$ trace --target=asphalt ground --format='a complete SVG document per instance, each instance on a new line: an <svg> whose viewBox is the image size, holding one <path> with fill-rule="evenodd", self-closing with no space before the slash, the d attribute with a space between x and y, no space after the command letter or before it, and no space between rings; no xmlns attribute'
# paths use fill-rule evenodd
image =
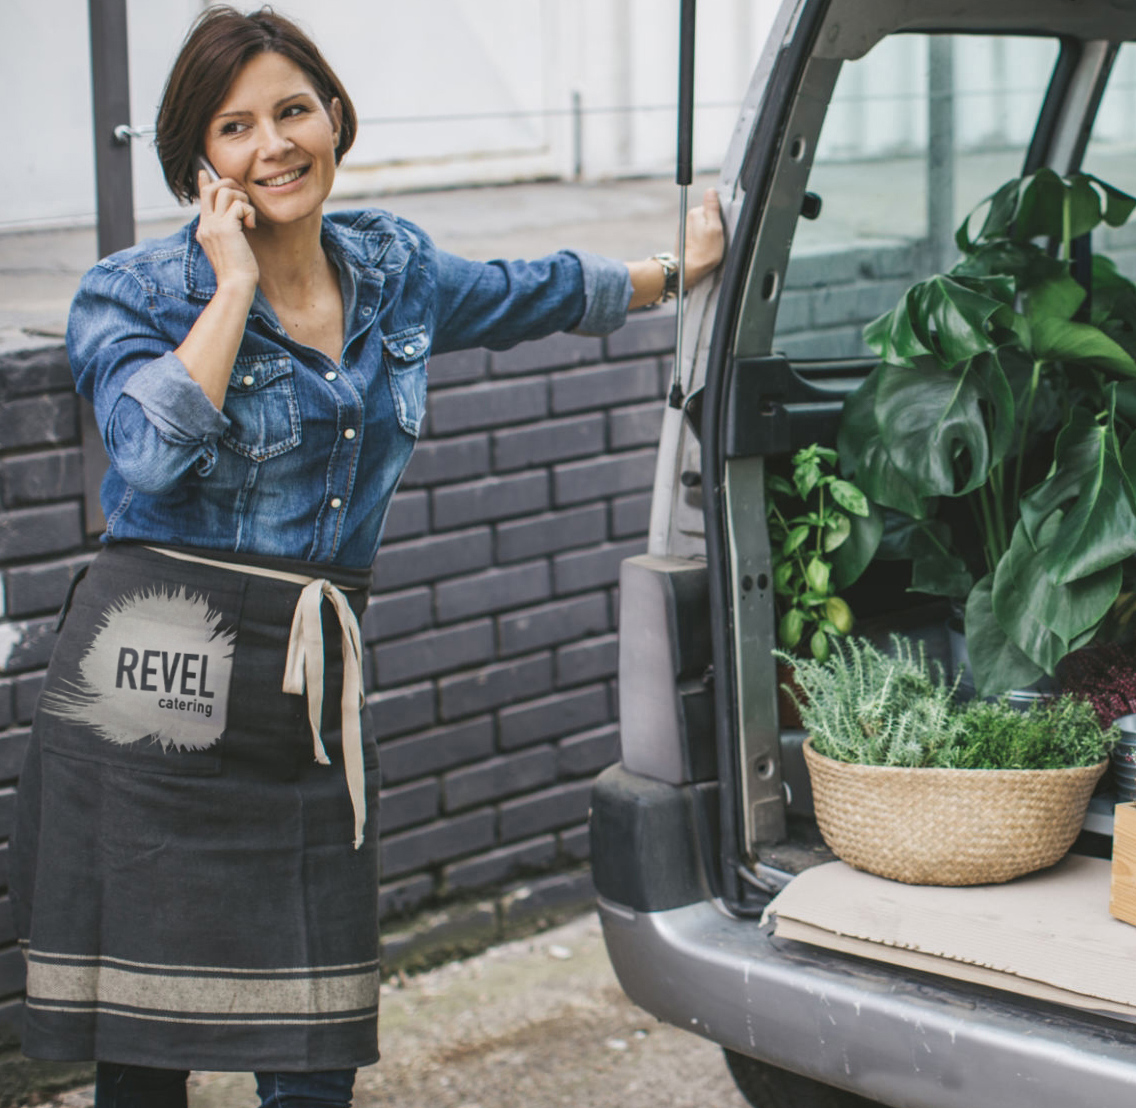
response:
<svg viewBox="0 0 1136 1108"><path fill-rule="evenodd" d="M358 1072L354 1108L637 1108L747 1108L728 1073L719 1047L690 1033L659 1022L627 1000L609 965L596 914L588 914L560 927L489 949L481 955L383 985L381 1004L381 1062ZM253 1078L249 1074L192 1073L189 1108L251 1108L258 1103ZM93 1088L85 1087L43 1102L52 1108L92 1108Z"/></svg>

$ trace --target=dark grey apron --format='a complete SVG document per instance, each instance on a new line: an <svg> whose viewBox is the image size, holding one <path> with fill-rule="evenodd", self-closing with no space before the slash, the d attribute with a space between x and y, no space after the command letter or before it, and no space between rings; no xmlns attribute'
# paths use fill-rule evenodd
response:
<svg viewBox="0 0 1136 1108"><path fill-rule="evenodd" d="M378 759L366 710L362 722L366 816L362 846L354 846L356 817L345 776L340 720L343 674L340 622L327 602L322 605L325 671L321 740L330 764L316 763L306 697L282 692L290 629L301 586L241 571L179 561L144 547L122 544L102 550L74 592L47 675L19 788L10 885L18 932L29 959L23 1051L32 1057L210 1070L322 1070L365 1066L378 1058ZM370 573L275 559L256 559L254 565L328 579L344 591L357 617L366 603Z"/></svg>

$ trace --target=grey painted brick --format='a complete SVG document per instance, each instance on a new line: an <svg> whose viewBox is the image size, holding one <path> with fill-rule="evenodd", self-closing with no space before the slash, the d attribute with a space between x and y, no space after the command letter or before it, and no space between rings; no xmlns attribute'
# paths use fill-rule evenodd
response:
<svg viewBox="0 0 1136 1108"><path fill-rule="evenodd" d="M538 424L494 432L493 437L493 466L496 471L504 471L601 453L605 447L604 418L601 412L558 420L547 420Z"/></svg>
<svg viewBox="0 0 1136 1108"><path fill-rule="evenodd" d="M75 442L78 438L77 397L72 394L54 393L7 401L0 403L0 441L6 449Z"/></svg>
<svg viewBox="0 0 1136 1108"><path fill-rule="evenodd" d="M794 290L790 289L783 292L779 299L776 320L776 331L778 335L797 332L808 329L812 321L811 311L814 294L811 290Z"/></svg>
<svg viewBox="0 0 1136 1108"><path fill-rule="evenodd" d="M906 283L899 281L869 282L860 281L850 285L826 288L812 292L812 327L820 328L850 324L863 325L895 307L906 288Z"/></svg>
<svg viewBox="0 0 1136 1108"><path fill-rule="evenodd" d="M531 745L609 722L612 717L607 689L603 684L566 692L501 709L498 715L498 740L501 750L511 750Z"/></svg>
<svg viewBox="0 0 1136 1108"><path fill-rule="evenodd" d="M24 758L31 732L27 729L12 729L0 736L0 781L12 781L18 778L23 765Z"/></svg>
<svg viewBox="0 0 1136 1108"><path fill-rule="evenodd" d="M552 378L552 412L558 415L576 411L607 408L613 405L654 398L659 394L658 363L654 360L640 360L630 362L604 365L599 367L565 371Z"/></svg>
<svg viewBox="0 0 1136 1108"><path fill-rule="evenodd" d="M0 838L6 838L10 837L15 818L17 792L15 787L0 788Z"/></svg>
<svg viewBox="0 0 1136 1108"><path fill-rule="evenodd" d="M379 804L381 834L385 836L391 832L435 819L439 813L441 789L435 778L381 790Z"/></svg>
<svg viewBox="0 0 1136 1108"><path fill-rule="evenodd" d="M590 868L585 868L579 871L532 880L504 899L503 914L505 925L517 925L555 913L565 913L592 906L595 900L596 892Z"/></svg>
<svg viewBox="0 0 1136 1108"><path fill-rule="evenodd" d="M380 749L380 759L383 781L391 784L442 771L489 756L495 751L495 720L490 715L451 726L442 727L403 738L383 743Z"/></svg>
<svg viewBox="0 0 1136 1108"><path fill-rule="evenodd" d="M664 401L653 401L648 403L628 406L611 410L608 414L609 439L610 449L621 450L637 446L657 444L661 428L664 409Z"/></svg>
<svg viewBox="0 0 1136 1108"><path fill-rule="evenodd" d="M584 640L561 647L556 651L555 660L556 686L560 688L583 684L616 675L618 671L618 635L612 634Z"/></svg>
<svg viewBox="0 0 1136 1108"><path fill-rule="evenodd" d="M0 681L0 730L7 728L15 721L15 682L9 679Z"/></svg>
<svg viewBox="0 0 1136 1108"><path fill-rule="evenodd" d="M619 724L611 724L562 739L557 747L557 777L570 777L593 776L619 759L620 749Z"/></svg>
<svg viewBox="0 0 1136 1108"><path fill-rule="evenodd" d="M74 382L65 345L59 344L55 346L11 353L0 356L0 399L54 392L74 392Z"/></svg>
<svg viewBox="0 0 1136 1108"><path fill-rule="evenodd" d="M34 563L9 569L4 574L4 590L7 600L7 614L17 617L58 611L64 600L73 577L84 566L89 564L94 555L85 555L59 561Z"/></svg>
<svg viewBox="0 0 1136 1108"><path fill-rule="evenodd" d="M401 486L408 488L432 485L454 481L465 480L487 474L490 468L489 436L483 433L476 435L420 442L416 447L401 480Z"/></svg>
<svg viewBox="0 0 1136 1108"><path fill-rule="evenodd" d="M424 585L406 591L370 597L361 621L362 640L368 643L417 632L430 626L433 617L432 590Z"/></svg>
<svg viewBox="0 0 1136 1108"><path fill-rule="evenodd" d="M528 519L501 523L495 527L497 562L510 562L603 542L607 536L607 507L601 503L568 510L559 510Z"/></svg>
<svg viewBox="0 0 1136 1108"><path fill-rule="evenodd" d="M482 804L555 782L557 771L557 755L551 746L542 746L522 753L499 756L472 766L455 770L446 775L443 783L445 812L452 812Z"/></svg>
<svg viewBox="0 0 1136 1108"><path fill-rule="evenodd" d="M510 611L497 619L499 653L504 656L531 651L607 631L611 625L607 598L604 593L595 593L518 611Z"/></svg>
<svg viewBox="0 0 1136 1108"><path fill-rule="evenodd" d="M538 342L521 343L509 350L491 353L490 370L493 375L511 375L563 367L574 366L600 361L603 355L603 346L601 338L565 333L556 333Z"/></svg>
<svg viewBox="0 0 1136 1108"><path fill-rule="evenodd" d="M417 537L426 533L429 529L429 513L428 494L424 491L396 492L391 502L385 522L383 537L384 542Z"/></svg>
<svg viewBox="0 0 1136 1108"><path fill-rule="evenodd" d="M502 842L508 842L580 823L587 817L593 784L590 780L555 786L514 800L503 802L499 807L499 837Z"/></svg>
<svg viewBox="0 0 1136 1108"><path fill-rule="evenodd" d="M380 887L379 902L379 919L383 921L411 914L433 895L435 886L434 879L427 875L419 875L384 884Z"/></svg>
<svg viewBox="0 0 1136 1108"><path fill-rule="evenodd" d="M496 476L435 489L432 493L434 529L447 530L472 524L510 518L547 510L550 505L548 475L541 471L504 476Z"/></svg>
<svg viewBox="0 0 1136 1108"><path fill-rule="evenodd" d="M438 630L432 630L375 647L372 651L376 682L380 687L403 683L493 660L495 641L493 621L487 619Z"/></svg>
<svg viewBox="0 0 1136 1108"><path fill-rule="evenodd" d="M535 380L499 381L445 390L434 394L430 402L431 427L434 434L450 434L497 426L529 422L546 416L548 409L548 388L544 379Z"/></svg>
<svg viewBox="0 0 1136 1108"><path fill-rule="evenodd" d="M605 545L599 549L565 553L555 556L553 569L556 595L595 589L618 582L620 565L624 559L644 553L646 549L646 540L636 540Z"/></svg>
<svg viewBox="0 0 1136 1108"><path fill-rule="evenodd" d="M45 676L42 671L18 677L15 682L15 704L16 722L22 724L31 724L37 701L42 690Z"/></svg>
<svg viewBox="0 0 1136 1108"><path fill-rule="evenodd" d="M442 679L439 683L442 719L448 721L483 712L548 692L552 687L552 660L549 652L493 665L470 673Z"/></svg>
<svg viewBox="0 0 1136 1108"><path fill-rule="evenodd" d="M476 570L489 566L492 561L492 537L489 528L480 528L467 531L429 537L381 547L375 561L375 588L384 591Z"/></svg>
<svg viewBox="0 0 1136 1108"><path fill-rule="evenodd" d="M623 327L605 338L606 353L609 358L626 358L663 353L674 350L676 338L675 308L673 304L631 313Z"/></svg>
<svg viewBox="0 0 1136 1108"><path fill-rule="evenodd" d="M9 507L17 507L83 495L82 453L77 447L10 458L0 463L0 486L3 490L3 501Z"/></svg>
<svg viewBox="0 0 1136 1108"><path fill-rule="evenodd" d="M499 611L548 599L551 595L551 574L546 560L507 567L491 569L476 575L439 583L435 589L435 608L438 621L444 623Z"/></svg>
<svg viewBox="0 0 1136 1108"><path fill-rule="evenodd" d="M774 350L791 360L799 358L846 358L870 355L870 351L862 339L862 328L854 326L805 333L777 340Z"/></svg>
<svg viewBox="0 0 1136 1108"><path fill-rule="evenodd" d="M647 534L649 527L652 493L644 492L614 499L611 505L611 533L613 538L620 539Z"/></svg>
<svg viewBox="0 0 1136 1108"><path fill-rule="evenodd" d="M792 254L786 272L784 284L786 289L823 287L852 282L860 276L861 256L858 248L852 247L835 250L827 248L797 248Z"/></svg>
<svg viewBox="0 0 1136 1108"><path fill-rule="evenodd" d="M580 826L559 832L557 836L559 850L562 855L576 861L587 861L590 857L590 829L587 823Z"/></svg>
<svg viewBox="0 0 1136 1108"><path fill-rule="evenodd" d="M0 561L56 554L81 545L83 537L80 505L74 501L44 506L17 509L0 513Z"/></svg>
<svg viewBox="0 0 1136 1108"><path fill-rule="evenodd" d="M14 622L6 625L3 643L0 647L0 675L21 673L47 665L56 640L54 630L55 618L49 618Z"/></svg>
<svg viewBox="0 0 1136 1108"><path fill-rule="evenodd" d="M367 704L374 723L376 736L380 739L428 727L435 722L435 689L429 682L411 686L407 686L380 693L367 695Z"/></svg>
<svg viewBox="0 0 1136 1108"><path fill-rule="evenodd" d="M384 837L381 844L382 872L389 877L421 870L434 865L484 850L494 845L495 835L495 813L489 810L475 812L430 824L424 827Z"/></svg>
<svg viewBox="0 0 1136 1108"><path fill-rule="evenodd" d="M650 488L654 483L656 450L652 447L588 460L560 464L553 468L554 499L557 505L562 506L609 497L618 494Z"/></svg>
<svg viewBox="0 0 1136 1108"><path fill-rule="evenodd" d="M428 381L431 388L468 382L484 378L488 373L489 356L488 351L480 348L450 352L434 356L430 360L428 366Z"/></svg>
<svg viewBox="0 0 1136 1108"><path fill-rule="evenodd" d="M497 849L486 854L447 866L443 870L443 880L446 891L456 893L500 884L528 871L546 869L555 861L558 850L556 836L544 835L528 841Z"/></svg>

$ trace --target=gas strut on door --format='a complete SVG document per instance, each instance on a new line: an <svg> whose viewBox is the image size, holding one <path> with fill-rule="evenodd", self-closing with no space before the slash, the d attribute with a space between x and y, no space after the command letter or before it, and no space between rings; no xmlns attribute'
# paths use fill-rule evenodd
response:
<svg viewBox="0 0 1136 1108"><path fill-rule="evenodd" d="M678 282L676 312L676 347L669 400L671 408L681 409L683 400L681 380L681 366L685 288L685 258L688 188L692 181L692 147L694 84L695 0L681 0L676 184L680 185L679 251Z"/></svg>

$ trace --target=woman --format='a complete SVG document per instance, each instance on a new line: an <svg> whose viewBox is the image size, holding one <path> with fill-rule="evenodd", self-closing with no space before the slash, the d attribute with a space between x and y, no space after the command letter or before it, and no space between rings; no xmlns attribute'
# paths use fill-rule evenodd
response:
<svg viewBox="0 0 1136 1108"><path fill-rule="evenodd" d="M352 143L357 121L349 98L316 48L293 24L266 9L248 16L222 7L206 12L190 33L169 77L158 117L158 147L168 184L179 198L200 198L200 217L176 235L113 255L86 274L72 308L67 341L79 392L92 400L112 464L102 488L107 544L67 602L21 783L11 889L29 962L24 1051L37 1058L98 1060L98 1106L184 1105L188 1069L254 1069L264 1105L349 1105L355 1068L377 1060L377 749L362 704L358 625L388 505L423 420L427 355L472 346L502 347L564 329L603 333L621 325L626 309L661 299L669 276L666 259L626 264L566 251L533 263L473 263L442 253L418 227L378 211L323 214L337 165ZM692 284L718 264L723 241L715 194L688 223L687 277Z"/></svg>

